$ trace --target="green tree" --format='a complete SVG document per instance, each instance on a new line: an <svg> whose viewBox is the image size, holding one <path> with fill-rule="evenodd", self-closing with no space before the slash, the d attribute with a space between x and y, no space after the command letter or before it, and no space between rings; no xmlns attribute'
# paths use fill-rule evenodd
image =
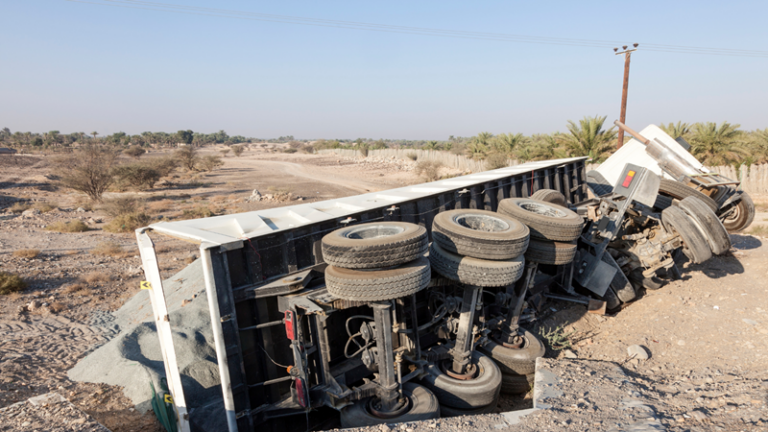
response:
<svg viewBox="0 0 768 432"><path fill-rule="evenodd" d="M689 134L691 129L689 124L678 121L677 124L670 123L667 125L661 124L660 128L674 139L685 136Z"/></svg>
<svg viewBox="0 0 768 432"><path fill-rule="evenodd" d="M61 173L61 182L64 186L87 194L92 200L101 202L103 194L113 182L112 170L118 156L113 150L93 146L89 146L75 153L66 156L60 160L58 165Z"/></svg>
<svg viewBox="0 0 768 432"><path fill-rule="evenodd" d="M427 150L439 150L440 148L438 141L430 140L432 141L428 141L423 145L422 149Z"/></svg>
<svg viewBox="0 0 768 432"><path fill-rule="evenodd" d="M176 133L176 137L178 141L178 142L188 144L188 145L193 143L192 142L194 137L194 132L191 130L180 130Z"/></svg>
<svg viewBox="0 0 768 432"><path fill-rule="evenodd" d="M494 136L489 132L481 132L476 136L471 139L466 148L467 153L468 157L475 159L481 160L485 158L489 150L489 145L491 140Z"/></svg>
<svg viewBox="0 0 768 432"><path fill-rule="evenodd" d="M490 142L493 149L497 152L508 155L512 155L516 148L527 141L527 138L522 134L503 133L494 137Z"/></svg>
<svg viewBox="0 0 768 432"><path fill-rule="evenodd" d="M613 152L616 141L617 135L615 128L604 130L603 126L607 116L600 117L596 116L587 116L577 124L569 119L568 124L568 134L560 135L560 143L564 145L569 155L574 156L589 156L593 162L598 163L602 162Z"/></svg>
<svg viewBox="0 0 768 432"><path fill-rule="evenodd" d="M738 128L741 126L737 124L733 125L727 122L723 122L720 126L713 122L708 122L704 123L695 123L690 137L691 153L699 159L704 165L714 166L730 164L736 164L749 153L743 139L743 133Z"/></svg>

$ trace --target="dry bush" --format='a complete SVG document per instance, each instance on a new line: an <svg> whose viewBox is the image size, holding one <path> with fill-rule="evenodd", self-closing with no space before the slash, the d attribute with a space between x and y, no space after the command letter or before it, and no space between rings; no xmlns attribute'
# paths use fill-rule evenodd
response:
<svg viewBox="0 0 768 432"><path fill-rule="evenodd" d="M109 215L115 217L142 211L144 210L145 205L143 200L134 196L123 196L109 199L105 199L103 205L99 208L104 211Z"/></svg>
<svg viewBox="0 0 768 432"><path fill-rule="evenodd" d="M314 154L315 152L315 150L313 146L311 145L307 145L300 148L299 147L299 151L305 153L310 154Z"/></svg>
<svg viewBox="0 0 768 432"><path fill-rule="evenodd" d="M39 201L34 204L33 207L34 208L38 210L42 213L46 213L56 209L58 208L58 204L54 202L44 201Z"/></svg>
<svg viewBox="0 0 768 432"><path fill-rule="evenodd" d="M241 156L245 149L244 146L240 145L234 145L230 147L234 155L237 157Z"/></svg>
<svg viewBox="0 0 768 432"><path fill-rule="evenodd" d="M210 172L219 167L223 165L224 163L219 156L208 155L201 158L199 162L199 166L205 171Z"/></svg>
<svg viewBox="0 0 768 432"><path fill-rule="evenodd" d="M484 164L485 170L492 170L502 168L509 166L508 159L506 155L501 153L490 153L486 158Z"/></svg>
<svg viewBox="0 0 768 432"><path fill-rule="evenodd" d="M188 171L192 171L196 170L196 165L198 164L199 158L195 149L189 146L185 146L180 148L174 152L174 155L178 161L180 165Z"/></svg>
<svg viewBox="0 0 768 432"><path fill-rule="evenodd" d="M13 205L8 208L11 212L16 213L21 213L24 211L28 210L31 206L28 202L22 202L20 201L13 204Z"/></svg>
<svg viewBox="0 0 768 432"><path fill-rule="evenodd" d="M96 272L91 272L80 276L79 279L86 283L101 283L108 282L112 279L110 275L106 272L94 271Z"/></svg>
<svg viewBox="0 0 768 432"><path fill-rule="evenodd" d="M59 302L54 302L50 304L49 303L48 309L53 313L58 313L64 310L65 309L65 305Z"/></svg>
<svg viewBox="0 0 768 432"><path fill-rule="evenodd" d="M103 194L113 182L112 169L116 162L117 156L116 152L107 148L91 146L60 158L56 161L57 165L57 171L61 171L61 185L85 193L91 200L100 202Z"/></svg>
<svg viewBox="0 0 768 432"><path fill-rule="evenodd" d="M417 161L418 157L417 153L413 152L409 152L411 153L406 154L406 157L413 161Z"/></svg>
<svg viewBox="0 0 768 432"><path fill-rule="evenodd" d="M430 182L439 179L439 170L442 166L441 162L424 160L425 161L418 162L414 170L417 175L423 177L426 181Z"/></svg>
<svg viewBox="0 0 768 432"><path fill-rule="evenodd" d="M281 151L284 153L292 154L297 152L297 149L293 148L286 148Z"/></svg>
<svg viewBox="0 0 768 432"><path fill-rule="evenodd" d="M6 295L22 291L26 288L27 285L18 275L6 272L0 272L0 295Z"/></svg>
<svg viewBox="0 0 768 432"><path fill-rule="evenodd" d="M185 209L179 219L194 219L210 217L216 215L210 207L206 206L199 206L192 209Z"/></svg>
<svg viewBox="0 0 768 432"><path fill-rule="evenodd" d="M134 145L123 151L123 153L127 155L135 158L139 158L141 156L146 153L146 150L140 146L136 145Z"/></svg>
<svg viewBox="0 0 768 432"><path fill-rule="evenodd" d="M226 157L227 155L230 151L230 149L223 149L219 151L221 152L219 153L221 153L223 157Z"/></svg>
<svg viewBox="0 0 768 432"><path fill-rule="evenodd" d="M152 213L158 213L167 211L173 208L175 203L171 200L167 199L162 199L164 200L154 201L147 204L147 209Z"/></svg>
<svg viewBox="0 0 768 432"><path fill-rule="evenodd" d="M121 246L116 243L109 241L104 241L97 244L94 248L90 250L90 253L94 255L99 255L117 257L125 257L130 254L127 251L123 250Z"/></svg>
<svg viewBox="0 0 768 432"><path fill-rule="evenodd" d="M184 259L185 264L189 265L196 261L197 257L194 255L192 255Z"/></svg>
<svg viewBox="0 0 768 432"><path fill-rule="evenodd" d="M13 252L13 255L17 257L31 259L37 257L40 253L40 251L36 249L20 249Z"/></svg>
<svg viewBox="0 0 768 432"><path fill-rule="evenodd" d="M144 212L136 212L134 213L122 214L113 219L102 228L106 231L116 233L125 233L132 232L137 229L146 226L152 218Z"/></svg>
<svg viewBox="0 0 768 432"><path fill-rule="evenodd" d="M131 188L141 191L152 189L157 182L162 178L161 173L149 164L140 162L138 163L126 164L115 167L112 171L118 189L123 190Z"/></svg>
<svg viewBox="0 0 768 432"><path fill-rule="evenodd" d="M45 230L66 233L76 233L88 231L90 228L84 223L77 219L67 221L61 221L53 223L45 227Z"/></svg>
<svg viewBox="0 0 768 432"><path fill-rule="evenodd" d="M65 293L69 294L81 291L87 288L84 284L80 283L72 283L63 287L64 294Z"/></svg>

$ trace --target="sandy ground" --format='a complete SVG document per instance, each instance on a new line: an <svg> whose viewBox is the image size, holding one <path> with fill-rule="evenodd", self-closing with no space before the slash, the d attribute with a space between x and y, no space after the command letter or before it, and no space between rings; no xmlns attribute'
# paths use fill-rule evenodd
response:
<svg viewBox="0 0 768 432"><path fill-rule="evenodd" d="M75 383L66 378L66 371L95 347L112 337L110 330L99 323L99 311L112 311L137 292L142 273L132 234L110 234L101 229L110 218L101 210L77 212L84 202L83 196L53 186L54 169L43 159L31 158L22 164L0 164L0 271L20 273L30 283L25 292L3 296L0 302L0 408L55 390L112 431L161 431L152 414L140 416L116 386ZM763 238L747 235L734 235L732 252L701 265L683 264L684 279L644 295L613 317L586 314L583 306L557 303L528 327L535 332L563 326L571 333L572 354L579 358L614 362L658 396L654 405L662 423L672 430L765 430L768 353L768 251ZM155 219L179 217L183 210L204 206L219 214L261 209L346 196L420 183L411 163L399 161L360 162L325 156L260 151L248 150L241 158L226 157L223 168L198 178L194 188L177 186L188 179L181 175L173 185L160 184L152 192L138 194L148 200L148 211ZM158 237L162 273L168 277L197 255L194 245ZM56 210L27 217L1 210L19 198L55 203ZM54 233L43 228L54 221L81 219L93 229L84 233ZM91 250L102 241L110 241L124 248L117 256L94 255ZM641 344L650 350L651 358L642 362L627 356L627 345ZM499 411L530 406L530 396L502 400ZM768 226L767 197L753 197L761 210L755 219L756 225ZM39 256L27 259L12 254L19 249L39 249ZM255 202L246 201L254 189L275 197ZM27 430L7 423L0 416L1 430ZM563 357L565 352L549 350L548 357Z"/></svg>

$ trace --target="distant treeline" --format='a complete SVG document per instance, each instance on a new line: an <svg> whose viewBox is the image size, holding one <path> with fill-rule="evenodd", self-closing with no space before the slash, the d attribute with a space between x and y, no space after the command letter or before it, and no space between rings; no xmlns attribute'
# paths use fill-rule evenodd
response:
<svg viewBox="0 0 768 432"><path fill-rule="evenodd" d="M137 135L130 135L120 132L106 136L99 136L97 132L64 134L54 130L46 133L18 132L13 133L7 128L0 130L0 145L11 147L29 146L43 148L89 144L105 144L119 146L171 146L180 143L191 145L258 143L268 142L289 143L288 151L301 151L310 152L323 149L357 149L366 154L368 150L391 148L405 148L448 151L478 160L497 159L515 159L523 162L574 156L589 156L593 162L602 162L616 150L617 132L616 127L606 128L606 116L587 116L577 122L568 121L566 133L536 134L529 136L518 133L504 133L495 135L488 132L482 132L472 137L449 137L446 141L429 140L345 139L298 141L291 135L270 139L247 138L242 136L230 136L223 131L207 134L184 130L175 133L147 132ZM703 163L709 166L751 164L768 163L768 127L764 130L746 131L739 129L741 125L724 122L719 124L710 122L689 124L679 122L660 125L673 138L682 137L691 144L691 152Z"/></svg>

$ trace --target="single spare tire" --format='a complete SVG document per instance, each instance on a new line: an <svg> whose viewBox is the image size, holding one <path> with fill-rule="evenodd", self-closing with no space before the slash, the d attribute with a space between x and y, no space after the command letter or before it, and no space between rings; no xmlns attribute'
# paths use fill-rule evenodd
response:
<svg viewBox="0 0 768 432"><path fill-rule="evenodd" d="M524 253L527 248L529 239L529 228L524 224L508 216L485 210L461 209L442 212L435 216L432 228L433 241L437 243L443 250L456 254L480 259L499 260L506 260L515 258Z"/></svg>
<svg viewBox="0 0 768 432"><path fill-rule="evenodd" d="M535 372L527 375L518 375L506 374L502 373L502 380L501 393L506 394L521 394L528 393L533 388L535 380Z"/></svg>
<svg viewBox="0 0 768 432"><path fill-rule="evenodd" d="M550 189L540 189L530 196L531 200L532 199L538 200L555 204L560 206L567 207L567 201L564 195L560 192L556 190Z"/></svg>
<svg viewBox="0 0 768 432"><path fill-rule="evenodd" d="M753 202L747 193L742 192L740 201L736 205L733 211L723 219L723 224L727 231L731 233L738 233L750 226L755 216L755 207Z"/></svg>
<svg viewBox="0 0 768 432"><path fill-rule="evenodd" d="M660 178L659 194L671 197L680 201L687 197L692 196L698 198L714 212L719 208L718 204L711 198L703 193L680 182L664 178Z"/></svg>
<svg viewBox="0 0 768 432"><path fill-rule="evenodd" d="M662 213L662 224L666 230L679 234L682 239L683 245L683 252L693 263L700 264L712 257L712 252L706 240L702 235L692 220L683 210L675 206L665 209Z"/></svg>
<svg viewBox="0 0 768 432"><path fill-rule="evenodd" d="M576 243L568 243L537 240L535 239L530 241L528 248L525 254L526 260L542 264L561 265L567 264L573 261L577 248Z"/></svg>
<svg viewBox="0 0 768 432"><path fill-rule="evenodd" d="M448 279L465 284L486 287L499 287L511 285L520 278L523 272L525 260L522 255L509 260L485 260L457 255L442 249L436 242L432 242L429 254L429 261L436 272Z"/></svg>
<svg viewBox="0 0 768 432"><path fill-rule="evenodd" d="M526 224L530 229L531 237L539 239L564 242L572 242L580 236L584 225L584 220L576 213L564 207L528 198L510 198L500 201L498 208L498 212L512 217Z"/></svg>
<svg viewBox="0 0 768 432"><path fill-rule="evenodd" d="M690 216L702 235L706 239L713 254L720 255L728 251L731 246L729 234L714 212L700 200L694 197L686 197L677 205Z"/></svg>
<svg viewBox="0 0 768 432"><path fill-rule="evenodd" d="M332 266L328 266L325 271L325 281L328 292L342 299L360 301L379 301L395 299L410 295L420 291L428 285L431 279L431 271L429 259L421 257L416 260L391 269L381 270L360 270L348 269Z"/></svg>
<svg viewBox="0 0 768 432"><path fill-rule="evenodd" d="M338 229L324 236L322 240L322 252L325 262L336 267L352 269L364 269L390 267L412 261L425 254L428 248L427 232L425 228L415 224L403 222L376 222L360 224Z"/></svg>

